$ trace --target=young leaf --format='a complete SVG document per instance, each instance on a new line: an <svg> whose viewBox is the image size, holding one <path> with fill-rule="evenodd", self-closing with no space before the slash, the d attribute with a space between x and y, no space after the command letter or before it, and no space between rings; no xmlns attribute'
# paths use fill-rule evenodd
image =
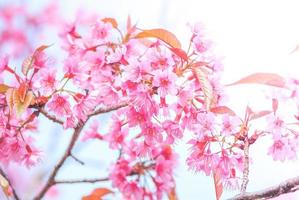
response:
<svg viewBox="0 0 299 200"><path fill-rule="evenodd" d="M12 193L8 190L10 189L9 183L5 177L3 177L0 173L0 185L3 191L8 198L11 194Z"/></svg>
<svg viewBox="0 0 299 200"><path fill-rule="evenodd" d="M278 108L278 100L274 98L272 100L272 108L274 113L276 113L276 112Z"/></svg>
<svg viewBox="0 0 299 200"><path fill-rule="evenodd" d="M134 37L137 38L144 38L153 37L159 39L163 41L170 46L174 48L176 48L180 49L181 47L180 41L178 40L174 34L164 29L152 29L148 30L145 30L139 33Z"/></svg>
<svg viewBox="0 0 299 200"><path fill-rule="evenodd" d="M220 172L214 171L213 174L214 183L216 198L216 200L219 200L223 192L223 187L220 174L218 173Z"/></svg>
<svg viewBox="0 0 299 200"><path fill-rule="evenodd" d="M9 88L6 93L6 101L9 108L10 112L13 112L13 108L14 104L13 96L15 89L13 88Z"/></svg>
<svg viewBox="0 0 299 200"><path fill-rule="evenodd" d="M212 112L218 114L228 114L232 116L235 116L236 115L235 112L226 106L220 106L218 107L214 107L209 110Z"/></svg>
<svg viewBox="0 0 299 200"><path fill-rule="evenodd" d="M28 56L23 62L22 67L22 72L26 77L29 71L33 66L33 64L35 60L36 55L51 46L52 45L41 45L43 46L39 46L34 52L32 56Z"/></svg>
<svg viewBox="0 0 299 200"><path fill-rule="evenodd" d="M108 194L110 194L114 192L106 188L98 188L94 190L93 191L90 195L82 197L82 200L102 200L102 197Z"/></svg>
<svg viewBox="0 0 299 200"><path fill-rule="evenodd" d="M3 94L7 92L7 91L10 87L4 84L0 84L0 94Z"/></svg>
<svg viewBox="0 0 299 200"><path fill-rule="evenodd" d="M179 57L185 61L188 61L188 57L186 52L184 50L177 48L171 48L169 49Z"/></svg>
<svg viewBox="0 0 299 200"><path fill-rule="evenodd" d="M212 86L207 76L207 72L202 69L197 67L198 68L193 68L193 72L196 78L200 84L201 85L204 96L206 107L207 110L210 110L211 106L213 106L215 102L214 101L213 87Z"/></svg>
<svg viewBox="0 0 299 200"><path fill-rule="evenodd" d="M101 20L105 23L109 23L115 28L119 27L118 26L118 25L117 21L113 18L105 18Z"/></svg>
<svg viewBox="0 0 299 200"><path fill-rule="evenodd" d="M272 73L254 73L256 74L252 74L241 79L240 80L233 83L227 85L227 86L231 86L241 84L261 84L278 87L283 88L287 87L286 86L286 82L284 78L279 75Z"/></svg>
<svg viewBox="0 0 299 200"><path fill-rule="evenodd" d="M22 99L21 94L18 92L20 91L15 89L13 92L13 107L15 110L18 117L20 117L28 107L31 103L33 101L34 97L33 93L30 91L26 93L26 97L25 95L23 102Z"/></svg>
<svg viewBox="0 0 299 200"><path fill-rule="evenodd" d="M250 116L250 120L252 120L260 118L265 116L273 112L271 111L265 110L263 111L251 113L253 114Z"/></svg>
<svg viewBox="0 0 299 200"><path fill-rule="evenodd" d="M168 200L178 200L178 197L177 196L175 187L173 188L172 188L170 192L168 194Z"/></svg>

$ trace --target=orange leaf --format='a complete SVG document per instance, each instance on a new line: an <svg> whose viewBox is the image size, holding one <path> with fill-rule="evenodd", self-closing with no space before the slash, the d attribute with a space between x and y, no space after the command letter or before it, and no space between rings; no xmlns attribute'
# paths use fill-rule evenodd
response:
<svg viewBox="0 0 299 200"><path fill-rule="evenodd" d="M24 83L22 83L18 89L18 92L20 99L21 102L24 102L27 92L27 85Z"/></svg>
<svg viewBox="0 0 299 200"><path fill-rule="evenodd" d="M186 52L184 50L177 48L170 48L170 50L178 56L185 61L188 61L188 57Z"/></svg>
<svg viewBox="0 0 299 200"><path fill-rule="evenodd" d="M115 28L119 27L118 26L118 25L117 21L113 18L105 18L101 20L105 23L109 23Z"/></svg>
<svg viewBox="0 0 299 200"><path fill-rule="evenodd" d="M7 197L11 196L10 188L9 183L5 177L0 174L0 186L1 186L3 191Z"/></svg>
<svg viewBox="0 0 299 200"><path fill-rule="evenodd" d="M134 37L137 38L144 38L153 37L163 41L170 46L174 48L176 48L180 49L181 47L180 41L178 40L174 34L164 29L151 29L149 30L145 30L139 33Z"/></svg>
<svg viewBox="0 0 299 200"><path fill-rule="evenodd" d="M236 82L226 85L229 86L241 84L263 84L278 87L283 88L287 87L285 86L286 82L285 79L279 75L272 73L256 73L245 77Z"/></svg>
<svg viewBox="0 0 299 200"><path fill-rule="evenodd" d="M7 92L7 91L10 87L4 84L0 84L0 93L3 94Z"/></svg>
<svg viewBox="0 0 299 200"><path fill-rule="evenodd" d="M202 69L197 67L198 68L193 68L193 73L200 84L204 95L205 105L206 103L206 109L209 110L210 110L211 106L212 106L215 104L214 100L214 95L213 88L207 76L208 76L208 72Z"/></svg>
<svg viewBox="0 0 299 200"><path fill-rule="evenodd" d="M235 112L226 106L221 106L212 108L211 109L210 111L217 114L228 114L232 116L235 116L236 115Z"/></svg>
<svg viewBox="0 0 299 200"><path fill-rule="evenodd" d="M98 188L94 190L93 191L90 195L82 197L82 200L101 200L104 195L105 197L105 195L113 193L114 192L106 188Z"/></svg>
<svg viewBox="0 0 299 200"><path fill-rule="evenodd" d="M171 200L178 200L177 194L176 193L176 189L174 188L172 188L170 192L168 194L168 199Z"/></svg>
<svg viewBox="0 0 299 200"><path fill-rule="evenodd" d="M12 88L9 88L6 93L6 101L10 111L11 113L13 110L13 106L14 104L13 101L14 103L13 98L14 90L16 89Z"/></svg>
<svg viewBox="0 0 299 200"><path fill-rule="evenodd" d="M223 187L220 174L218 173L220 172L214 171L213 173L214 185L215 189L216 199L219 200L223 192Z"/></svg>
<svg viewBox="0 0 299 200"><path fill-rule="evenodd" d="M33 64L35 59L35 56L39 53L43 51L52 45L41 45L43 46L39 46L34 52L32 56L29 56L23 61L22 66L22 72L26 77L27 75L27 74L32 67Z"/></svg>

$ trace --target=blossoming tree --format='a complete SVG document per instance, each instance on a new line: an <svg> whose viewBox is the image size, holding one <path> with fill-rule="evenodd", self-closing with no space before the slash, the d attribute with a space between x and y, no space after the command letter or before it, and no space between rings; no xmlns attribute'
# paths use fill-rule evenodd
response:
<svg viewBox="0 0 299 200"><path fill-rule="evenodd" d="M283 161L295 159L299 141L297 132L298 116L294 116L292 122L286 122L279 114L279 102L297 102L299 80L287 80L278 75L269 73L259 73L248 76L230 85L221 85L219 79L223 69L221 64L211 51L209 42L205 39L201 27L197 25L191 27L189 45L187 49L183 49L181 43L173 33L163 29L141 29L128 18L126 27L122 28L114 18L98 18L87 23L76 23L65 25L59 35L62 41L62 48L66 53L63 63L63 69L56 67L47 54L48 49L59 47L48 45L41 45L32 50L24 32L15 29L10 26L14 16L10 13L26 12L20 8L12 7L13 11L1 12L1 18L7 23L6 28L1 34L0 41L8 41L8 36L13 43L9 43L7 48L1 43L0 75L1 79L0 90L0 154L1 166L0 185L7 198L16 199L23 199L6 173L6 167L14 162L29 167L42 164L38 160L43 159L34 140L33 132L38 130L38 122L42 115L52 122L60 125L65 129L71 129L73 133L64 153L50 172L44 176L41 189L32 199L42 199L53 186L60 184L91 183L108 181L112 183L112 188L97 188L81 199L85 200L100 199L104 196L119 194L125 199L139 200L144 199L177 199L174 174L177 164L176 142L183 139L186 135L191 138L188 143L191 151L185 163L194 171L201 172L214 179L216 199L220 199L224 188L231 188L239 190L240 194L232 199L257 199L274 197L284 193L297 191L299 183L299 178L292 179L283 184L260 192L246 193L249 172L250 158L249 149L256 141L264 137L271 137L273 141L268 153L275 160ZM56 177L67 160L72 157L81 163L73 154L74 146L87 140L98 140L102 143L107 143L112 150L118 152L118 156L107 170L108 176L103 178L70 180L61 180ZM247 83L263 84L279 88L284 95L271 97L272 110L255 111L249 107L245 108L244 116L238 116L225 103L225 87ZM107 132L100 132L98 116L110 112ZM12 66L10 60L25 53L27 54L21 66ZM256 122L267 119L267 128L253 126ZM35 18L28 17L28 23L38 24ZM42 18L41 24L51 22L45 22L47 18ZM8 56L4 56L3 51L9 52ZM86 124L92 120L91 125Z"/></svg>

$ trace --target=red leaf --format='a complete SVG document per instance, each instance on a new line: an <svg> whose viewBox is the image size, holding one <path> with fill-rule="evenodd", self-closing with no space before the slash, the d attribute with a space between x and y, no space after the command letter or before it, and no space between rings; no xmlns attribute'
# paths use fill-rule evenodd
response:
<svg viewBox="0 0 299 200"><path fill-rule="evenodd" d="M186 52L184 50L177 48L170 48L170 50L178 56L185 61L188 61L188 57Z"/></svg>
<svg viewBox="0 0 299 200"><path fill-rule="evenodd" d="M210 111L217 114L228 114L232 116L235 116L236 115L234 111L229 108L225 106L221 106L212 108L211 109Z"/></svg>
<svg viewBox="0 0 299 200"><path fill-rule="evenodd" d="M278 100L274 98L272 100L272 108L274 113L276 113L276 112L278 108Z"/></svg>
<svg viewBox="0 0 299 200"><path fill-rule="evenodd" d="M264 110L266 111L255 112L250 116L250 120L252 120L260 118L265 116L273 112L271 111Z"/></svg>
<svg viewBox="0 0 299 200"><path fill-rule="evenodd" d="M216 199L219 200L223 192L223 187L220 174L218 173L220 172L214 171L213 173L214 185L215 189Z"/></svg>
<svg viewBox="0 0 299 200"><path fill-rule="evenodd" d="M236 82L226 85L229 86L241 84L261 84L278 87L283 88L287 87L285 86L286 82L284 78L279 75L272 73L256 73L245 77Z"/></svg>
<svg viewBox="0 0 299 200"><path fill-rule="evenodd" d="M117 21L113 18L105 18L101 20L105 23L109 23L115 28L119 27L118 26L118 25Z"/></svg>
<svg viewBox="0 0 299 200"><path fill-rule="evenodd" d="M164 29L152 29L148 30L145 30L136 35L135 38L144 38L153 37L163 41L170 46L174 48L176 48L180 49L181 47L180 41L178 40L174 34Z"/></svg>

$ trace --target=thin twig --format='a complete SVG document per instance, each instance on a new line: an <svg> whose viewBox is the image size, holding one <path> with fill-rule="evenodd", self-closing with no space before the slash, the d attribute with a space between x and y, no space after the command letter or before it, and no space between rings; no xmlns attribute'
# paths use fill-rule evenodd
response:
<svg viewBox="0 0 299 200"><path fill-rule="evenodd" d="M58 162L55 166L50 175L45 185L42 189L33 199L34 200L38 200L42 199L48 190L54 185L60 183L54 180L56 179L57 174L65 162L67 158L71 156L76 160L78 161L71 153L74 146L79 137L79 136L85 125L90 118L91 117L100 114L109 112L114 111L120 108L124 107L128 105L127 103L121 103L121 104L114 106L113 106L106 108L100 108L96 110L87 116L87 118L85 122L79 122L77 126L74 130L71 140L63 156ZM56 117L49 114L42 108L41 107L40 112L43 114L49 119L60 124L63 124L63 121L60 120L56 118Z"/></svg>
<svg viewBox="0 0 299 200"><path fill-rule="evenodd" d="M17 195L16 191L12 185L11 182L8 177L0 167L0 173L7 181L9 185L12 190L12 193L15 200L20 200L19 196Z"/></svg>
<svg viewBox="0 0 299 200"><path fill-rule="evenodd" d="M109 178L107 177L105 178L100 178L90 179L86 179L70 180L59 180L55 181L55 184L69 184L84 183L93 183L102 182L109 181Z"/></svg>
<svg viewBox="0 0 299 200"><path fill-rule="evenodd" d="M73 159L79 163L79 164L84 165L85 163L79 159L71 153L70 155Z"/></svg>
<svg viewBox="0 0 299 200"><path fill-rule="evenodd" d="M241 194L234 197L229 200L264 200L279 196L283 194L295 192L295 191L299 190L299 176L296 177L291 179L289 179L283 182L276 186L270 187L263 190L254 192Z"/></svg>
<svg viewBox="0 0 299 200"><path fill-rule="evenodd" d="M50 120L59 124L63 125L65 123L63 121L57 118L53 115L49 114L48 112L43 109L45 108L40 108L39 111L41 113Z"/></svg>
<svg viewBox="0 0 299 200"><path fill-rule="evenodd" d="M55 178L58 172L63 165L66 160L71 154L71 152L79 136L81 131L83 128L85 124L84 122L83 124L79 124L75 129L70 142L63 156L56 165L50 175L46 184L43 188L34 199L35 200L39 200L45 195L49 188L55 184Z"/></svg>

